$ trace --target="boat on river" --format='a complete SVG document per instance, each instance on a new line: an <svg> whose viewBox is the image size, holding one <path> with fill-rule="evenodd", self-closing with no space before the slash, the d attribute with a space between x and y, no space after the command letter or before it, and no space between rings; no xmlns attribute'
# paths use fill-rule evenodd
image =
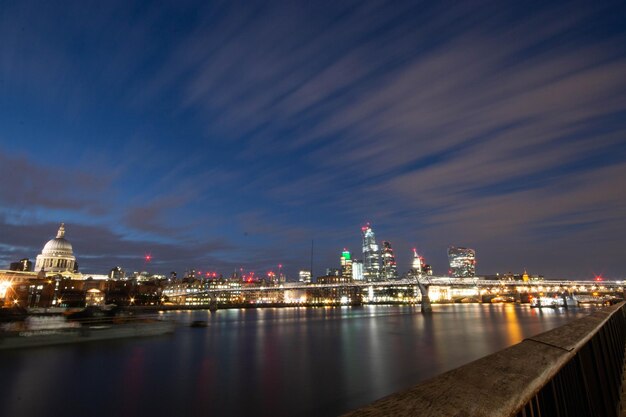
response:
<svg viewBox="0 0 626 417"><path fill-rule="evenodd" d="M32 316L21 322L5 323L0 330L0 350L7 349L14 349L89 342L139 337L163 335L174 331L176 325L172 321L147 318L126 318L122 320L110 321L99 321L93 320L82 323L73 321L67 321L63 316L41 317Z"/></svg>

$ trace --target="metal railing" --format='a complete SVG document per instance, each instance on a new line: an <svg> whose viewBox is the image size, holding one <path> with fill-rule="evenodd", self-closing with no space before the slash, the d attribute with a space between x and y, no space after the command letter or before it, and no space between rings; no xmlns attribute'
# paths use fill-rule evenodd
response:
<svg viewBox="0 0 626 417"><path fill-rule="evenodd" d="M626 306L622 302L521 342L515 345L443 374L403 392L391 395L345 415L352 416L472 416L506 416L535 417L594 416L611 417L620 415L620 394L626 342Z"/></svg>

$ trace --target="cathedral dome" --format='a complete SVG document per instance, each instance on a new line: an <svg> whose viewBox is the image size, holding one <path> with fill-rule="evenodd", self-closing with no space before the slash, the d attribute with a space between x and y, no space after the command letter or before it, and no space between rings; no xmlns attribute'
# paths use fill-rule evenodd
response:
<svg viewBox="0 0 626 417"><path fill-rule="evenodd" d="M47 272L52 272L73 271L76 267L76 263L71 243L65 239L65 230L63 222L59 228L56 238L49 240L45 245L40 255L37 256L36 265L36 270L44 270Z"/></svg>
<svg viewBox="0 0 626 417"><path fill-rule="evenodd" d="M58 255L73 256L73 249L71 243L61 236L61 238L57 237L48 241L45 245L42 251L42 255L52 255L50 256Z"/></svg>

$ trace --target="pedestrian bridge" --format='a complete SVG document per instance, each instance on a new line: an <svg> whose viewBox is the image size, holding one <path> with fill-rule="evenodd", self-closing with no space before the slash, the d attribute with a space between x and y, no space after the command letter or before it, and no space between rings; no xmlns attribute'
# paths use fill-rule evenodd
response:
<svg viewBox="0 0 626 417"><path fill-rule="evenodd" d="M522 289L530 292L553 291L573 289L597 289L601 291L622 291L626 281L594 281L554 280L532 281L490 280L475 278L427 277L416 279L403 279L371 282L357 281L325 284L311 283L288 283L277 285L268 285L248 284L236 285L210 286L192 291L177 293L171 295L183 295L193 293L228 292L237 291L271 291L343 288L398 287L416 286L420 284L427 286L444 286L462 288L491 288Z"/></svg>
<svg viewBox="0 0 626 417"><path fill-rule="evenodd" d="M162 294L180 305L203 305L209 303L246 304L251 302L292 303L303 305L313 305L317 303L340 303L343 298L346 303L381 302L421 303L423 312L430 312L430 302L479 302L512 301L530 303L532 298L540 301L544 297L551 297L561 300L562 304L583 302L594 303L604 302L610 299L619 298L623 299L624 281L531 281L489 280L478 278L466 278L432 277L424 277L386 281L364 282L360 281L327 283L288 283L271 285L255 283L244 283L237 281L218 281L196 282L192 284L176 284L164 289Z"/></svg>

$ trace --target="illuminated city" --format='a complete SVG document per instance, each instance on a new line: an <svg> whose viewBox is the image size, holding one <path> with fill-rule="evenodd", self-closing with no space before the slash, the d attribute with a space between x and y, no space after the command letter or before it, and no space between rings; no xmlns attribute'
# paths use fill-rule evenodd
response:
<svg viewBox="0 0 626 417"><path fill-rule="evenodd" d="M6 307L23 307L33 312L60 312L72 308L109 305L177 308L181 307L224 308L279 306L355 305L384 303L413 305L421 303L424 294L420 291L418 283L427 284L429 300L436 303L513 301L530 304L547 293L559 302L568 302L560 296L577 294L580 302L618 295L623 291L623 282L603 283L599 277L589 281L568 281L546 280L541 275L515 274L476 276L476 255L473 249L452 246L448 248L450 275L436 275L414 248L411 264L399 275L391 244L384 240L382 252L378 253L372 228L369 223L361 229L364 240L363 259L369 259L371 271L380 271L367 281L362 273L360 261L353 259L350 251L343 249L336 268L331 266L326 269L326 274L313 278L309 270L300 269L297 279L288 280L282 271L282 264L266 273L235 271L228 276L218 271L203 271L191 268L182 273L172 272L166 274L138 271L128 275L123 267L117 266L108 271L80 272L71 242L66 237L66 225L61 223L55 237L47 242L36 258L35 271L27 257L12 263L10 270L0 270L0 304Z"/></svg>
<svg viewBox="0 0 626 417"><path fill-rule="evenodd" d="M626 241L626 3L622 1L578 2L551 0L539 2L366 0L262 2L109 0L104 2L9 0L0 5L0 375L0 415L27 417L169 417L173 416L372 417L508 417L551 416L620 417L626 408L626 275L623 251Z"/></svg>

